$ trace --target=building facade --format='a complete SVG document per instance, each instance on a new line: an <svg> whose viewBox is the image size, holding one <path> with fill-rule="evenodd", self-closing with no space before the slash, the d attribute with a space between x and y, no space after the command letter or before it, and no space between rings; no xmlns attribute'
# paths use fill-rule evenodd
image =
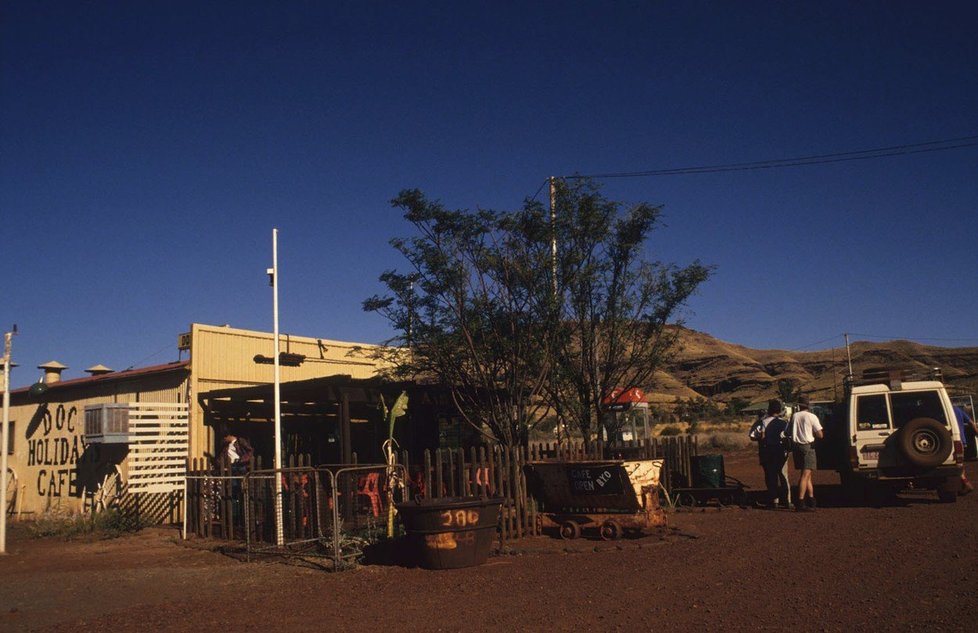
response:
<svg viewBox="0 0 978 633"><path fill-rule="evenodd" d="M219 326L192 324L190 331L177 337L179 356L189 355L188 359L150 367L116 372L97 365L89 370L91 376L62 380L63 365L46 363L44 385L11 391L10 432L4 443L8 453L8 510L13 517L28 518L53 510L83 511L117 494L161 520L178 520L183 465L188 458L213 458L229 420L217 418L207 405L207 393L260 387L274 382L274 334ZM346 375L353 381L375 378L384 364L372 356L378 346L280 334L281 383L286 383ZM122 427L110 428L119 420Z"/></svg>

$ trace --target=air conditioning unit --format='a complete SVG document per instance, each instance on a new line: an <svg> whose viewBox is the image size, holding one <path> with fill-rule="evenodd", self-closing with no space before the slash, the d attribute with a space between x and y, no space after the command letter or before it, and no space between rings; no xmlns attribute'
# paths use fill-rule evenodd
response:
<svg viewBox="0 0 978 633"><path fill-rule="evenodd" d="M84 423L84 438L87 443L100 444L128 444L131 438L129 420L130 406L127 402L119 404L109 404L89 405L85 406Z"/></svg>

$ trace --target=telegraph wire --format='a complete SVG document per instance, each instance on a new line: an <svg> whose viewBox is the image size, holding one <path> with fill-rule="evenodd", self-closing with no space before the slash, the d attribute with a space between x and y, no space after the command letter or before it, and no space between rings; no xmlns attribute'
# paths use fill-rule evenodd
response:
<svg viewBox="0 0 978 633"><path fill-rule="evenodd" d="M792 348L786 351L803 351L810 348L844 337L841 333L828 338L806 345L800 347Z"/></svg>
<svg viewBox="0 0 978 633"><path fill-rule="evenodd" d="M549 177L543 181L538 189L528 200L532 201L536 199L545 186L549 183Z"/></svg>
<svg viewBox="0 0 978 633"><path fill-rule="evenodd" d="M591 178L599 179L647 177L717 173L818 165L861 160L866 160L913 154L929 153L974 147L978 146L978 134L911 144L904 144L868 149L804 156L782 159L772 159L757 161L657 169L651 170L566 175L560 178L575 180ZM546 184L546 180L529 200L535 200Z"/></svg>
<svg viewBox="0 0 978 633"><path fill-rule="evenodd" d="M128 371L133 369L137 366L141 365L148 360L157 356L164 352L172 346L168 344L162 348L131 365L122 371Z"/></svg>
<svg viewBox="0 0 978 633"><path fill-rule="evenodd" d="M814 165L889 157L900 155L943 151L978 146L978 134L963 137L869 149L789 158L737 163L628 172L615 172L599 174L567 176L574 179L591 178L614 178L711 173Z"/></svg>
<svg viewBox="0 0 978 633"><path fill-rule="evenodd" d="M889 336L869 334L864 333L848 332L852 336L856 336L887 341L905 340L913 342L918 341L958 342L969 342L978 343L978 338L969 338L965 337L953 338L924 337L902 336Z"/></svg>

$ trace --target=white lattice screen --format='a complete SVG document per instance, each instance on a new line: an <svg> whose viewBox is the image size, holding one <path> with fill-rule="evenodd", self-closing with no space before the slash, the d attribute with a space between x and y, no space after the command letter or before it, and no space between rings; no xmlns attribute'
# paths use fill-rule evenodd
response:
<svg viewBox="0 0 978 633"><path fill-rule="evenodd" d="M179 491L184 489L189 442L189 426L188 407L186 403L128 403L128 423L129 445L127 486L130 493L155 493Z"/></svg>

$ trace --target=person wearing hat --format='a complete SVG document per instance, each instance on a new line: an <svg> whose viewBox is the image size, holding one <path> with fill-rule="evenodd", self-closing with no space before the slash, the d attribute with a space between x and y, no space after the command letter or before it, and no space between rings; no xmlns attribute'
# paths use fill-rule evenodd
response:
<svg viewBox="0 0 978 633"><path fill-rule="evenodd" d="M801 395L798 400L799 411L792 415L790 427L790 437L792 441L792 455L795 469L800 471L796 504L796 511L814 511L816 507L812 479L812 475L817 466L816 455L814 448L814 440L824 438L823 429L817 416L808 410L810 403L807 396Z"/></svg>
<svg viewBox="0 0 978 633"><path fill-rule="evenodd" d="M228 432L224 437L224 441L221 453L221 466L226 469L230 470L234 475L240 475L246 472L251 461L253 450L249 442L244 438L240 438Z"/></svg>
<svg viewBox="0 0 978 633"><path fill-rule="evenodd" d="M789 501L789 487L784 468L787 460L786 439L787 420L781 418L782 404L779 399L771 399L768 404L767 415L759 418L749 430L749 439L758 442L759 460L764 472L766 489L765 508L774 509L780 506L787 509Z"/></svg>

